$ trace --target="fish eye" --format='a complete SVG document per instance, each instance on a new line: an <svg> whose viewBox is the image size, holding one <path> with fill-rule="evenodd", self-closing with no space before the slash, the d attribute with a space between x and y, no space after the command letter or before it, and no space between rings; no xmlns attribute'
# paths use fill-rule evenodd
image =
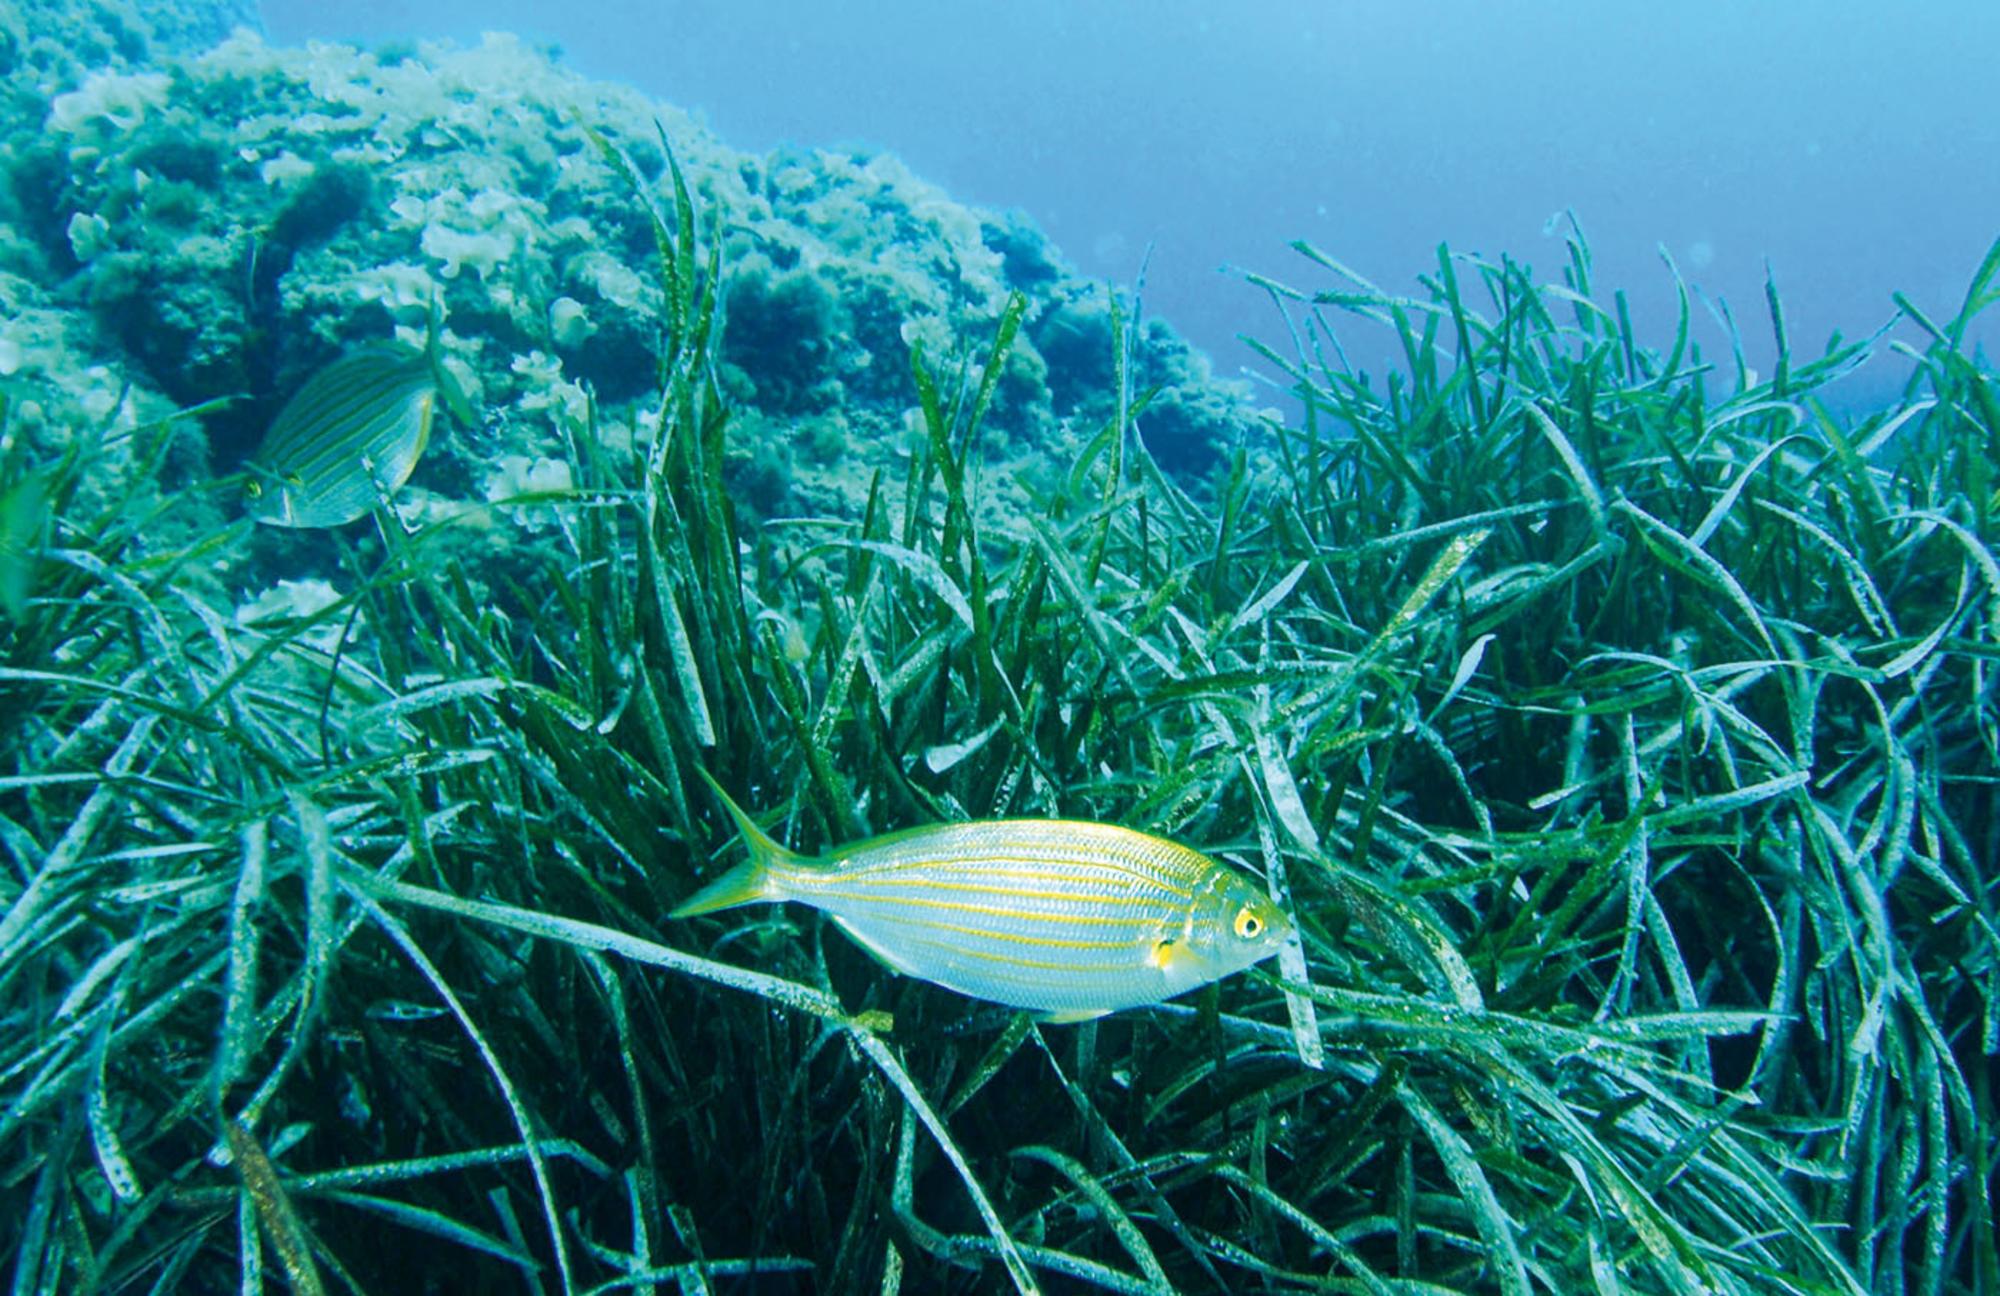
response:
<svg viewBox="0 0 2000 1296"><path fill-rule="evenodd" d="M261 483L253 478L245 482L245 493L248 498L255 499L261 497L263 490Z"/></svg>
<svg viewBox="0 0 2000 1296"><path fill-rule="evenodd" d="M1265 931L1265 923L1250 907L1246 906L1238 911L1235 917L1233 927L1235 934L1240 938L1246 940L1256 939Z"/></svg>

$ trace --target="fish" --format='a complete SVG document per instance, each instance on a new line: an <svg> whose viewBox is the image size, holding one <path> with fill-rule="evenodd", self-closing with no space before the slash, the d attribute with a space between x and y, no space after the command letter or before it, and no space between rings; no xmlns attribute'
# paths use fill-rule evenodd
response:
<svg viewBox="0 0 2000 1296"><path fill-rule="evenodd" d="M700 770L749 848L749 858L679 904L668 916L682 919L758 902L797 901L827 913L844 932L890 969L972 997L1030 1011L1051 1022L1081 1021L1164 1000L1232 974L1278 952L1294 931L1290 915L1250 880L1207 855L1164 838L1107 823L1057 819L1012 819L932 824L853 842L819 858L795 853L769 837L705 770Z"/></svg>
<svg viewBox="0 0 2000 1296"><path fill-rule="evenodd" d="M465 419L463 397L438 361L435 326L423 350L400 343L373 344L344 355L311 377L285 404L250 462L245 488L247 510L259 521L285 527L320 528L340 526L366 515L407 482L427 446L440 393L456 416Z"/></svg>

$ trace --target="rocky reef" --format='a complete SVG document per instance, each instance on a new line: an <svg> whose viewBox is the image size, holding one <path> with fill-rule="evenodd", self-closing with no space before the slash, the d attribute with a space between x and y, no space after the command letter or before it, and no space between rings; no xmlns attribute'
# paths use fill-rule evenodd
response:
<svg viewBox="0 0 2000 1296"><path fill-rule="evenodd" d="M7 78L10 95L18 93L31 103L96 69L126 71L178 55L192 54L220 42L238 27L261 28L257 0L152 0L142 5L126 0L0 0L0 77Z"/></svg>
<svg viewBox="0 0 2000 1296"><path fill-rule="evenodd" d="M412 485L409 508L436 513L479 503L562 451L565 418L580 425L587 401L608 444L645 440L660 361L658 262L644 205L585 137L599 129L664 200L669 143L723 251L721 384L731 403L729 480L748 515L854 513L875 469L894 479L911 438L910 350L918 345L951 376L1014 290L1031 302L982 442L994 501L1019 497L1014 478L1068 455L1113 414L1112 323L1107 290L1079 278L1023 217L960 205L892 157L787 147L762 157L732 149L678 109L566 72L548 53L501 34L476 45L274 48L257 35L247 0L139 12L110 4L0 8L6 139L0 146L0 376L16 394L16 428L55 442L82 424L137 426L177 408L204 407L172 461L183 476L229 473L252 447L287 392L348 345L398 332L420 338L433 300L443 308L446 361L482 413L482 424L440 439ZM1256 411L1163 323L1150 324L1136 349L1135 383L1158 390L1141 430L1162 466L1196 489L1256 425ZM233 514L222 498L207 526Z"/></svg>

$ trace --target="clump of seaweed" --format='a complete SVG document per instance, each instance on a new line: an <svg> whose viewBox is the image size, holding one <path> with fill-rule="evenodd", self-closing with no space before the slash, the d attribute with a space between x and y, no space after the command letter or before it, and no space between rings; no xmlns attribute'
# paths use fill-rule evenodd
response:
<svg viewBox="0 0 2000 1296"><path fill-rule="evenodd" d="M0 680L0 1255L19 1290L332 1289L823 1290L1926 1292L1994 1290L1995 748L1994 376L1963 353L1965 326L2000 293L1998 245L1950 322L1902 309L1930 337L1904 404L1846 429L1814 397L1862 351L1792 356L1774 291L1775 373L1723 384L1682 329L1657 353L1597 301L1580 236L1562 285L1446 250L1417 298L1383 293L1306 248L1336 286L1307 293L1260 281L1289 311L1296 347L1269 351L1303 405L1300 429L1274 428L1275 476L1237 467L1211 500L1191 499L1147 452L1143 340L1117 305L1108 322L1114 415L1020 516L982 508L979 444L1027 304L1001 304L990 338L912 354L921 431L900 481L877 472L860 515L739 528L723 481L731 415L717 382L719 246L673 166L659 195L601 138L594 143L648 199L663 330L656 425L614 443L589 401L556 404L570 482L528 498L552 525L494 567L384 518L379 551L355 551L333 601L245 627L215 610L196 571L242 534L170 550L148 543L147 518L75 490L91 458L0 468L44 483ZM784 811L773 830L801 849L929 818L1054 813L1116 820L1232 855L1270 878L1306 934L1277 972L1209 987L1190 1001L1055 1029L888 976L800 913L667 924L730 833L689 775L696 766ZM1381 385L1339 360L1335 311L1387 322L1406 362Z"/></svg>

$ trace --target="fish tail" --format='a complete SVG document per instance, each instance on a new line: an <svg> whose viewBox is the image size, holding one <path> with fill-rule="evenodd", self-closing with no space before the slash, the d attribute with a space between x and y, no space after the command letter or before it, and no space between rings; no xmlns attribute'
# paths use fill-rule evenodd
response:
<svg viewBox="0 0 2000 1296"><path fill-rule="evenodd" d="M810 861L775 841L742 809L707 771L697 766L697 770L727 809L749 851L749 858L695 893L670 912L669 918L679 919L761 901L777 901L788 897L780 874L811 867Z"/></svg>

